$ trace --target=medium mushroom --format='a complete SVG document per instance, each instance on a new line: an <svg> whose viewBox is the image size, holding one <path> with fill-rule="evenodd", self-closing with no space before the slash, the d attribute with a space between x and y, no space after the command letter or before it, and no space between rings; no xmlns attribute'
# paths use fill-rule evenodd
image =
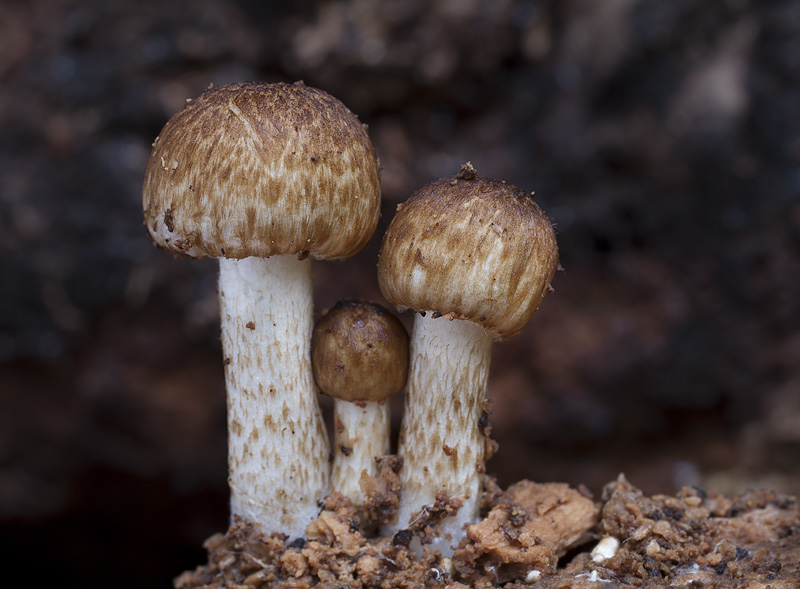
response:
<svg viewBox="0 0 800 589"><path fill-rule="evenodd" d="M321 317L315 326L312 339L312 365L316 383L322 392L334 398L334 448L330 490L341 492L357 505L363 504L363 495L359 483L364 472L371 477L377 474L375 457L388 454L390 450L390 420L389 397L402 390L406 383L408 367L408 334L399 320L382 306L371 303L348 300L342 300Z"/></svg>
<svg viewBox="0 0 800 589"><path fill-rule="evenodd" d="M558 266L557 243L552 225L530 195L502 181L479 177L470 163L466 163L457 176L434 181L417 190L405 203L401 204L384 237L378 264L379 285L384 296L400 310L412 309L416 314L412 332L409 377L399 449L403 464L400 476L403 488L396 529L407 528L414 514L433 504L439 491L464 502L456 514L443 520L433 547L448 556L464 534L463 526L477 520L487 441L483 432L486 423L485 400L492 342L515 336L537 310Z"/></svg>
<svg viewBox="0 0 800 589"><path fill-rule="evenodd" d="M310 362L313 309L310 258L339 259L353 255L364 246L376 228L380 203L379 162L363 125L341 102L324 92L301 84L241 83L210 90L188 103L168 121L153 145L143 188L144 223L156 244L178 255L220 258L219 289L222 340L228 401L229 479L232 513L262 525L263 530L302 537L306 526L319 512L318 502L327 494L329 446L318 404Z"/></svg>

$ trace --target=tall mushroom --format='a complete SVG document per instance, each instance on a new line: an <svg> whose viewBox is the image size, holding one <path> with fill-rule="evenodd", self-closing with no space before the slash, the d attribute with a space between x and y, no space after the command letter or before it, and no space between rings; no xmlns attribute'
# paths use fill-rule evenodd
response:
<svg viewBox="0 0 800 589"><path fill-rule="evenodd" d="M331 490L340 492L358 505L363 504L363 494L359 484L363 472L375 477L377 469L375 457L390 453L390 413L388 399L406 385L408 365L408 335L401 322L381 305L344 299L321 317L315 326L312 339L312 365L316 383L322 392L334 398L334 445L331 478Z"/></svg>
<svg viewBox="0 0 800 589"><path fill-rule="evenodd" d="M492 341L513 337L533 315L548 289L559 261L554 229L531 195L503 182L480 177L468 162L456 177L440 179L425 185L399 206L383 240L378 266L379 285L384 296L401 310L411 309L417 312L412 332L409 378L399 451L404 463L400 475L403 488L396 529L407 527L413 514L434 503L438 491L464 501L457 513L441 522L441 533L432 546L448 556L464 534L463 527L478 518L481 473L485 463L484 405Z"/></svg>
<svg viewBox="0 0 800 589"><path fill-rule="evenodd" d="M143 187L144 223L156 244L179 255L220 258L219 288L222 340L228 401L229 473L232 513L262 525L262 530L302 537L306 526L319 512L317 502L327 494L329 447L314 388L310 360L313 312L310 258L339 259L353 255L364 246L376 228L380 205L379 162L363 125L341 102L322 91L301 84L242 83L213 89L190 101L168 121L154 144Z"/></svg>

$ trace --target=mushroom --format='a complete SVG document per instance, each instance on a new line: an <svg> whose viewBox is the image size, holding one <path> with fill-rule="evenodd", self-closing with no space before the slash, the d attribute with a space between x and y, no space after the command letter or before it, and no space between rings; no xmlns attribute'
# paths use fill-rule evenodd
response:
<svg viewBox="0 0 800 589"><path fill-rule="evenodd" d="M240 83L210 90L188 103L168 121L153 145L142 192L145 225L156 244L178 255L220 258L219 289L222 340L228 401L228 447L232 513L261 525L264 531L300 536L319 511L318 503L327 493L329 446L314 387L310 359L310 342L313 325L311 259L341 259L353 255L364 246L376 228L380 204L379 162L363 125L337 98L300 83L291 84Z"/></svg>
<svg viewBox="0 0 800 589"><path fill-rule="evenodd" d="M559 263L554 229L531 195L501 181L480 177L468 162L455 177L436 180L417 190L398 210L384 237L379 257L378 275L381 292L400 310L411 309L416 312L411 339L410 369L399 448L403 466L400 474L403 490L395 529L407 528L413 515L434 504L439 491L463 502L456 514L441 521L440 535L432 544L447 557L464 534L463 526L477 519L487 443L484 432L488 417L485 398L492 342L512 337L529 321L547 291Z"/></svg>
<svg viewBox="0 0 800 589"><path fill-rule="evenodd" d="M402 389L406 384L408 365L408 336L405 328L396 317L380 305L343 299L317 321L313 332L311 357L314 376L320 391L334 398L334 449L330 488L348 497L356 505L363 505L363 495L359 483L363 474L377 476L376 457L390 453L390 412L388 398Z"/></svg>

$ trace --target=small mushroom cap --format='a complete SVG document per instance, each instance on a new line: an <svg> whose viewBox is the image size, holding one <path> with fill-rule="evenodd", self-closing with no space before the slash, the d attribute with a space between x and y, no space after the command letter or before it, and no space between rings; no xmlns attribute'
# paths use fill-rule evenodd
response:
<svg viewBox="0 0 800 589"><path fill-rule="evenodd" d="M361 250L376 229L380 205L379 161L363 125L341 102L323 91L300 84L242 83L215 88L190 101L169 120L154 143L143 184L144 223L156 244L176 253L199 257L210 256L240 259L251 256L266 257L283 254L311 255L317 258L345 258Z"/></svg>
<svg viewBox="0 0 800 589"><path fill-rule="evenodd" d="M401 204L384 237L378 263L379 285L384 296L401 310L411 309L417 312L429 312L471 321L483 326L491 338L502 339L512 337L528 322L545 295L558 265L558 253L554 229L531 195L504 182L480 177L468 162L457 176L434 181L417 190L405 203Z"/></svg>
<svg viewBox="0 0 800 589"><path fill-rule="evenodd" d="M316 382L321 391L335 398L353 402L360 401L380 401L400 391L405 385L408 371L409 343L407 332L398 319L382 306L376 304L349 300L342 300L318 320L313 331L311 355L313 371Z"/></svg>

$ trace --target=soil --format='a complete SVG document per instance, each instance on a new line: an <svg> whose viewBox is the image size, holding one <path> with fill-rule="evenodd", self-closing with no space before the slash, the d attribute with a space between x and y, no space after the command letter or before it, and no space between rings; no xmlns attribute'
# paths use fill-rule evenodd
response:
<svg viewBox="0 0 800 589"><path fill-rule="evenodd" d="M30 572L60 585L140 587L167 580L203 561L202 541L229 525L224 390L214 263L175 259L154 249L142 225L141 188L151 144L170 115L213 83L302 80L339 98L367 124L382 163L383 210L378 232L362 252L347 261L314 264L317 313L344 297L383 301L374 275L380 240L397 204L431 179L454 174L468 160L482 174L536 193L536 200L556 224L562 267L536 315L518 337L494 346L489 388L493 436L501 447L486 467L504 489L523 479L583 484L596 495L621 472L649 497L694 485L735 498L750 488L800 495L800 6L799 0L635 0L469 0L459 1L299 0L287 2L252 0L4 0L0 20L0 536L12 583L30 583ZM403 399L393 404L393 435L397 435Z"/></svg>
<svg viewBox="0 0 800 589"><path fill-rule="evenodd" d="M596 504L585 490L576 491L563 484L520 481L501 494L490 483L484 498L485 519L471 526L450 559L424 547L421 552L408 547L412 538L436 533L436 521L428 522L424 531L401 530L390 537L373 537L364 531L378 524L338 493L327 498L320 517L307 527L307 538L289 539L278 534L264 535L249 523L236 519L226 534L217 534L205 541L209 563L176 578L175 589L247 587L358 589L369 587L400 588L406 587L479 588L500 587L587 588L605 585L614 587L793 588L800 586L800 503L795 497L769 492L750 492L732 499L689 486L673 496L658 495L649 497L621 476L607 486Z"/></svg>

